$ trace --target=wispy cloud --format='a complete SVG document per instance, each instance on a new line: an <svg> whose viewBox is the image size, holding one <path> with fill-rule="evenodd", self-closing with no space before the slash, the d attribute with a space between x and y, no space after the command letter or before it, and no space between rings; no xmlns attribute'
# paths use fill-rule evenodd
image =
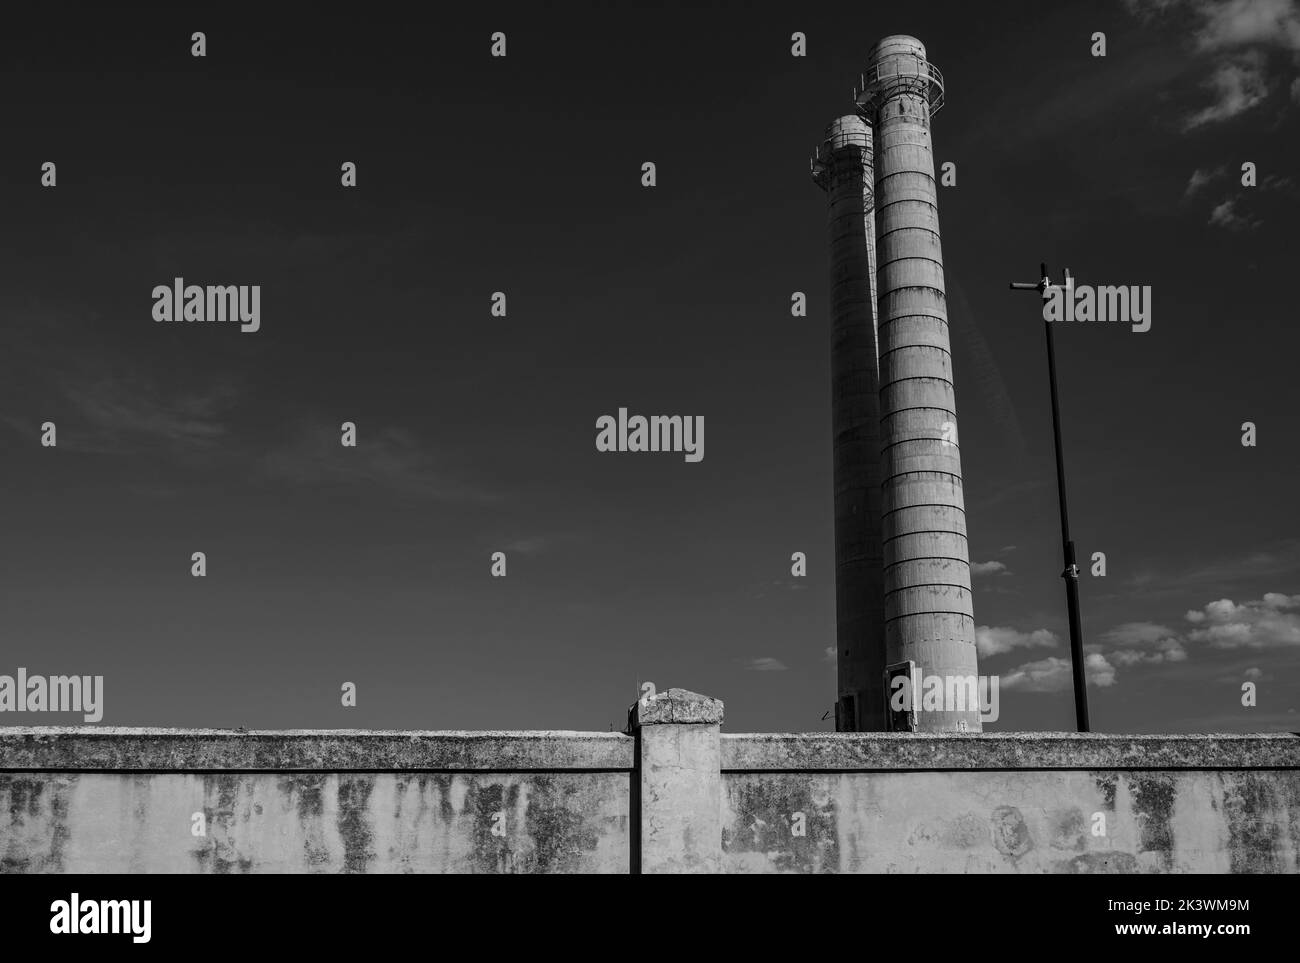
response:
<svg viewBox="0 0 1300 963"><path fill-rule="evenodd" d="M1128 9L1146 21L1162 21L1163 28L1173 33L1182 32L1191 48L1209 61L1210 73L1201 86L1208 96L1208 103L1184 117L1183 131L1187 132L1230 120L1263 104L1280 84L1276 77L1275 54L1281 52L1293 72L1300 61L1300 9L1295 0L1126 0ZM1297 81L1289 80L1293 93Z"/></svg>
<svg viewBox="0 0 1300 963"><path fill-rule="evenodd" d="M1173 628L1153 622L1128 622L1103 632L1096 644L1089 646L1089 659L1095 657L1105 663L1113 677L1117 667L1125 667L1188 662L1192 648L1225 650L1240 649L1300 649L1300 594L1265 593L1262 598L1238 603L1224 598L1185 613L1186 628ZM1206 666L1219 674L1222 682L1223 665ZM1258 677L1260 669L1254 668L1245 673L1252 678Z"/></svg>
<svg viewBox="0 0 1300 963"><path fill-rule="evenodd" d="M1036 662L1027 663L1008 673L1000 674L1000 686L1005 689L1032 692L1055 692L1067 690L1072 686L1072 667L1069 659L1050 657ZM1103 656L1093 652L1085 657L1085 672L1090 685L1098 687L1108 687L1116 683L1116 671Z"/></svg>
<svg viewBox="0 0 1300 963"><path fill-rule="evenodd" d="M1300 51L1300 10L1294 0L1193 0L1190 5L1203 20L1195 36L1198 45L1202 50L1215 51L1251 45L1278 47L1285 50Z"/></svg>
<svg viewBox="0 0 1300 963"><path fill-rule="evenodd" d="M166 359L161 363L137 352L127 351L109 335L113 325L92 310L52 306L41 299L2 306L30 323L0 327L0 350L7 364L0 385L0 409L20 410L40 398L38 423L47 418L57 424L59 449L83 453L133 455L157 451L180 461L224 459L241 447L233 428L250 394L244 374L221 374L203 377ZM25 434L33 431L32 418L0 414L0 420Z"/></svg>
<svg viewBox="0 0 1300 963"><path fill-rule="evenodd" d="M1236 198L1229 198L1212 208L1208 222L1212 226L1222 227L1231 231L1243 231L1255 229L1261 225L1262 221L1240 212Z"/></svg>
<svg viewBox="0 0 1300 963"><path fill-rule="evenodd" d="M1267 192L1280 192L1294 199L1300 193L1297 189L1295 180L1289 176L1270 173L1264 175L1259 184L1260 190Z"/></svg>
<svg viewBox="0 0 1300 963"><path fill-rule="evenodd" d="M390 426L367 430L366 426L359 424L356 447L343 447L340 442L340 431L334 425L300 426L294 433L295 442L261 456L260 468L265 477L304 486L375 486L400 494L450 500L490 500L494 496L454 480L437 463L430 453L431 446L422 443L408 430Z"/></svg>
<svg viewBox="0 0 1300 963"><path fill-rule="evenodd" d="M534 555L543 551L549 545L549 539L543 536L532 536L517 539L503 546L505 552L527 555Z"/></svg>
<svg viewBox="0 0 1300 963"><path fill-rule="evenodd" d="M1176 631L1155 623L1147 622L1132 622L1122 624L1105 632L1100 636L1101 646L1107 649L1106 658L1114 664L1124 666L1147 663L1176 662L1187 660L1187 654L1183 640Z"/></svg>
<svg viewBox="0 0 1300 963"><path fill-rule="evenodd" d="M1222 599L1206 604L1202 609L1187 611L1185 618L1193 627L1187 634L1188 640L1222 649L1245 648L1253 649L1300 646L1300 594L1266 593L1263 598L1238 604L1229 599Z"/></svg>
<svg viewBox="0 0 1300 963"><path fill-rule="evenodd" d="M125 453L144 447L161 446L176 450L191 450L212 448L223 441L229 430L227 415L239 402L240 393L233 383L217 383L200 392L182 392L168 395L147 379L102 378L82 383L64 382L60 388L78 417L78 431L64 431L59 443L70 449Z"/></svg>
<svg viewBox="0 0 1300 963"><path fill-rule="evenodd" d="M1013 628L1002 627L978 626L976 630L977 654L984 657L1006 653L1018 648L1053 647L1058 646L1058 638L1050 630L1042 629L1025 632Z"/></svg>
<svg viewBox="0 0 1300 963"><path fill-rule="evenodd" d="M1211 209L1208 222L1212 226L1220 227L1234 231L1250 230L1262 226L1262 220L1243 210L1245 199L1255 194L1280 194L1287 199L1295 200L1300 194L1292 177L1269 172L1260 178L1256 187L1243 190L1235 195L1229 195ZM1224 179L1227 174L1227 167L1222 165L1212 169L1198 169L1193 172L1183 195L1183 201L1191 201L1201 194L1207 192L1210 185ZM1275 204L1277 199L1270 197L1269 202Z"/></svg>
<svg viewBox="0 0 1300 963"><path fill-rule="evenodd" d="M1194 568L1171 567L1165 571L1143 570L1124 582L1125 592L1140 591L1144 596L1182 594L1190 590L1227 594L1235 586L1264 583L1275 580L1292 581L1300 574L1300 539L1287 539L1257 549L1226 556Z"/></svg>
<svg viewBox="0 0 1300 963"><path fill-rule="evenodd" d="M787 671L787 666L777 659L769 657L762 657L749 660L745 666L745 669L751 671L769 672L778 671Z"/></svg>
<svg viewBox="0 0 1300 963"><path fill-rule="evenodd" d="M984 562L972 562L970 565L971 575L978 577L983 576L1006 575L1011 574L1006 565L1001 562L995 560Z"/></svg>
<svg viewBox="0 0 1300 963"><path fill-rule="evenodd" d="M1183 131L1188 132L1204 126L1229 120L1252 109L1266 100L1270 92L1270 85L1265 74L1265 59L1257 53L1247 53L1215 67L1211 75L1203 83L1202 87L1210 95L1210 102L1202 108L1188 115L1183 122Z"/></svg>
<svg viewBox="0 0 1300 963"><path fill-rule="evenodd" d="M1184 193L1184 199L1190 199L1199 193L1210 184L1224 176L1227 168L1221 165L1212 169L1199 169L1194 170L1189 180Z"/></svg>
<svg viewBox="0 0 1300 963"><path fill-rule="evenodd" d="M58 427L58 445L63 450L103 455L165 454L172 464L199 465L304 487L372 486L403 494L460 501L492 500L495 496L459 481L429 453L433 449L401 426L361 427L357 447L342 447L339 428L302 416L280 435L283 442L247 428L251 420L240 412L251 397L239 379L213 380L194 389L161 384L158 378L127 367L120 375L93 375L81 365L72 365L72 373L49 376L64 403L61 416L50 414ZM521 554L537 553L548 543L541 535L516 539L510 547ZM159 478L146 483L131 483L137 492L163 494L176 488ZM35 430L28 421L0 414L0 420L23 433Z"/></svg>

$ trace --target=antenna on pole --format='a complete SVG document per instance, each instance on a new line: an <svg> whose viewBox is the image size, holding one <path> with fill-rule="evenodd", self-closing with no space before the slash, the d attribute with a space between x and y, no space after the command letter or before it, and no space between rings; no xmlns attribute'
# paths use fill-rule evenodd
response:
<svg viewBox="0 0 1300 963"><path fill-rule="evenodd" d="M1069 625L1074 696L1078 732L1089 732L1090 728L1078 588L1079 570L1069 527L1059 401L1052 323L1044 317L1046 337L1060 514L1064 565L1061 577L1065 579ZM1035 290L1044 298L1052 286L1045 263L1040 263L1040 280L1036 283L1010 282L1011 290ZM1073 277L1066 268L1063 273L1066 297L1072 297Z"/></svg>

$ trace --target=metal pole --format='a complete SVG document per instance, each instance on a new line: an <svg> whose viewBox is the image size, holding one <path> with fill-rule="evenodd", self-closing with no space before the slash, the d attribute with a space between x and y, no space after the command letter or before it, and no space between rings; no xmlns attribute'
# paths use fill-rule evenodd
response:
<svg viewBox="0 0 1300 963"><path fill-rule="evenodd" d="M1064 564L1062 576L1065 580L1069 624L1076 723L1079 732L1090 732L1078 587L1079 571L1076 559L1074 543L1070 537L1058 391L1052 323L1044 318L1046 337L1060 514ZM1011 288L1017 290L1038 290L1044 297L1050 285L1046 264L1041 264L1041 279L1037 285L1012 282ZM1072 279L1067 268L1064 273L1067 298L1072 296Z"/></svg>

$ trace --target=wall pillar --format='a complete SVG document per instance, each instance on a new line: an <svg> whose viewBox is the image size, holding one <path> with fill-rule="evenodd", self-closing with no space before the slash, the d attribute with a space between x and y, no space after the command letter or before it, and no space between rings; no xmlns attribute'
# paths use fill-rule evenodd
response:
<svg viewBox="0 0 1300 963"><path fill-rule="evenodd" d="M721 785L720 726L723 716L723 702L675 687L636 703L629 711L629 732L637 738L637 769L634 776L639 794L639 807L634 803L632 817L640 823L634 828L641 873L718 873L721 868Z"/></svg>

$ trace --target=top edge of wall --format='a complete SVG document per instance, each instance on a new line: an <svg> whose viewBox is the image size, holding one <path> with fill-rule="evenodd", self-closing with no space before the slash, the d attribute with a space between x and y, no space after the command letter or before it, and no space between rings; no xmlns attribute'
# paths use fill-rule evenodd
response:
<svg viewBox="0 0 1300 963"><path fill-rule="evenodd" d="M968 734L924 733L815 733L787 734L723 734L721 744L722 769L729 771L808 771L1005 770L1111 770L1300 769L1300 733L1221 734L1134 734L1043 732Z"/></svg>
<svg viewBox="0 0 1300 963"><path fill-rule="evenodd" d="M84 727L0 727L0 771L496 771L578 770L631 772L635 765L635 738L622 733L559 731L269 730ZM1300 769L1300 735L1289 733L1231 734L1151 734L1067 733L913 734L812 732L720 735L721 769L728 771L835 771L1199 769Z"/></svg>
<svg viewBox="0 0 1300 963"><path fill-rule="evenodd" d="M615 732L529 731L304 730L171 729L82 726L78 727L0 727L0 771L363 771L531 771L564 770L631 771L634 764L634 738Z"/></svg>

